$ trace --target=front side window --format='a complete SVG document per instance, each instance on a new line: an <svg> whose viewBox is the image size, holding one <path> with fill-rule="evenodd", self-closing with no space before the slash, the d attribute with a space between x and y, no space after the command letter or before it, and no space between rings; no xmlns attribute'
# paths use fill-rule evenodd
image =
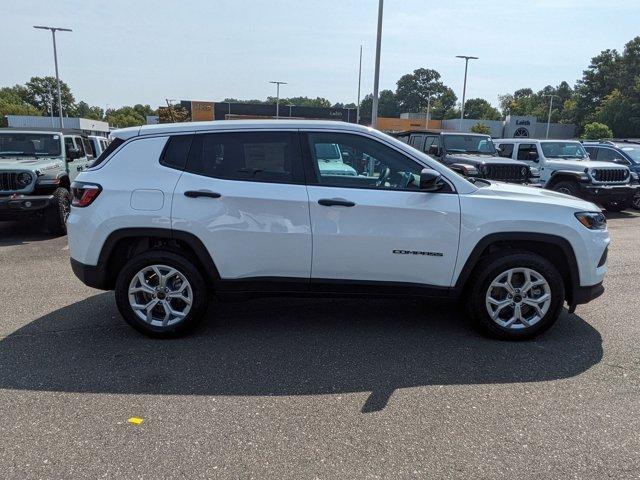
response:
<svg viewBox="0 0 640 480"><path fill-rule="evenodd" d="M397 151L377 141L358 135L335 133L308 133L310 151L318 183L325 186L390 190L419 190L420 172L424 167ZM340 168L318 155L318 146L327 144L336 145L342 156L348 158L349 164L344 163Z"/></svg>
<svg viewBox="0 0 640 480"><path fill-rule="evenodd" d="M525 161L537 160L539 157L539 155L535 144L520 144L518 147L517 159Z"/></svg>
<svg viewBox="0 0 640 480"><path fill-rule="evenodd" d="M624 153L630 157L635 163L640 163L640 146L625 146L621 147L621 149Z"/></svg>
<svg viewBox="0 0 640 480"><path fill-rule="evenodd" d="M239 133L216 133L196 135L192 143L186 168L189 172L210 177L223 179L277 183L303 183L303 176L299 143L297 134L288 132L243 132Z"/></svg>
<svg viewBox="0 0 640 480"><path fill-rule="evenodd" d="M10 132L8 131L0 133L0 157L21 156L39 156L56 157L61 156L61 147L60 136L52 134L26 133Z"/></svg>
<svg viewBox="0 0 640 480"><path fill-rule="evenodd" d="M576 141L554 142L541 142L541 148L545 158L550 158L563 159L567 158L583 160L588 160L587 153L581 143Z"/></svg>
<svg viewBox="0 0 640 480"><path fill-rule="evenodd" d="M82 138L81 140L82 142L84 151L85 151L88 158L93 158L94 156L92 152L91 142L86 138Z"/></svg>
<svg viewBox="0 0 640 480"><path fill-rule="evenodd" d="M422 135L416 135L412 137L410 144L415 148L421 151L423 151L423 146L424 136Z"/></svg>
<svg viewBox="0 0 640 480"><path fill-rule="evenodd" d="M597 160L602 161L622 163L629 166L630 162L624 158L622 154L610 148L600 148L598 153Z"/></svg>

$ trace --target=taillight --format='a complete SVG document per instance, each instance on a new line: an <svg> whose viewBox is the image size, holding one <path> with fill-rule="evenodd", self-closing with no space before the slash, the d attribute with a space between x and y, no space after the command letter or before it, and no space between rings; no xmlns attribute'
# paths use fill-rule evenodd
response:
<svg viewBox="0 0 640 480"><path fill-rule="evenodd" d="M71 187L73 199L72 200L72 205L76 207L85 207L91 204L98 196L102 190L102 188L99 184L80 182L73 182Z"/></svg>

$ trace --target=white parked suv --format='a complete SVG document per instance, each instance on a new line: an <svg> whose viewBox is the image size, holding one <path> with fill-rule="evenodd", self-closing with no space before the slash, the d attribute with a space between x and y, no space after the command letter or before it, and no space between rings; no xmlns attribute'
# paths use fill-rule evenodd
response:
<svg viewBox="0 0 640 480"><path fill-rule="evenodd" d="M85 284L101 289L113 289L121 315L136 329L151 336L168 337L184 333L204 316L211 292L221 297L268 295L408 296L461 298L475 324L488 334L507 339L530 338L554 324L566 300L571 309L602 294L609 237L604 217L599 208L583 200L546 190L480 180L471 183L427 155L383 133L357 125L326 121L220 121L146 126L119 130L103 156L78 176L72 187L74 196L68 224L72 269ZM319 167L319 152L332 143L348 156L358 175L346 175Z"/></svg>

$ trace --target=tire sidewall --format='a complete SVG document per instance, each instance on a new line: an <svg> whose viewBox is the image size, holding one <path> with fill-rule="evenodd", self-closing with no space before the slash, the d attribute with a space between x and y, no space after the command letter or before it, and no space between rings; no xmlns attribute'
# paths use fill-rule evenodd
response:
<svg viewBox="0 0 640 480"><path fill-rule="evenodd" d="M568 194L574 196L578 196L579 191L579 187L574 182L570 181L561 181L552 186L552 190L557 192L566 194L566 192L561 192L560 189L563 188L567 189L570 193Z"/></svg>
<svg viewBox="0 0 640 480"><path fill-rule="evenodd" d="M71 202L71 194L66 188L60 187L55 190L53 194L53 202L46 212L46 217L45 221L47 229L50 232L57 235L62 235L66 234L66 220L64 210L65 206L64 202L67 202L67 207L70 208Z"/></svg>
<svg viewBox="0 0 640 480"><path fill-rule="evenodd" d="M202 276L192 262L178 254L166 251L151 251L140 254L128 261L119 273L116 281L115 290L116 303L121 314L126 322L138 331L148 336L158 338L172 338L180 336L191 330L203 317L206 312L208 301L208 293ZM193 296L193 301L190 311L182 321L173 325L165 327L159 327L150 325L139 318L130 306L128 294L130 282L139 271L150 265L166 265L174 268L186 277L191 285Z"/></svg>
<svg viewBox="0 0 640 480"><path fill-rule="evenodd" d="M516 253L503 256L495 257L489 260L480 266L481 270L470 293L471 297L471 315L476 327L494 337L511 340L526 340L538 335L552 326L559 316L563 307L565 294L564 284L561 275L551 263L538 255L529 253ZM548 282L551 292L551 303L547 312L543 318L531 327L519 330L506 328L499 325L492 320L486 308L486 294L492 281L500 274L512 268L521 268L519 267L529 268L541 274Z"/></svg>

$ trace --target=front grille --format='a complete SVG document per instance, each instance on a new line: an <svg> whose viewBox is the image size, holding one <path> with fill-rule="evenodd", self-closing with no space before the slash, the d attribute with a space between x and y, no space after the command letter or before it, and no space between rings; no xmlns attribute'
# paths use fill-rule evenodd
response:
<svg viewBox="0 0 640 480"><path fill-rule="evenodd" d="M628 171L625 169L606 169L593 169L592 174L594 181L604 183L623 182L627 180L628 175Z"/></svg>
<svg viewBox="0 0 640 480"><path fill-rule="evenodd" d="M508 182L523 183L527 182L529 178L529 168L526 166L511 165L489 164L485 166L485 177L489 179Z"/></svg>
<svg viewBox="0 0 640 480"><path fill-rule="evenodd" d="M0 191L11 191L18 190L17 185L17 178L18 172L0 172Z"/></svg>

